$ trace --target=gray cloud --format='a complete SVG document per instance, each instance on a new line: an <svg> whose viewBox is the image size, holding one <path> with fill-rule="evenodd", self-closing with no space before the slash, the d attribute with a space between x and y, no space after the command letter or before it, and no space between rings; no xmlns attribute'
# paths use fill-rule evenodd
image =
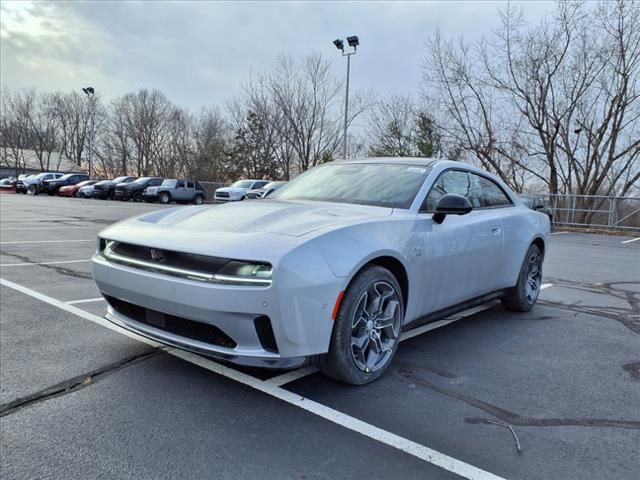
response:
<svg viewBox="0 0 640 480"><path fill-rule="evenodd" d="M3 1L1 16L2 43L1 84L11 88L37 88L45 90L69 90L91 83L108 98L142 87L159 88L177 103L195 109L202 105L221 104L239 92L241 84L251 73L268 69L281 53L297 56L319 51L332 61L337 75L343 75L345 66L342 59L331 43L334 38L359 34L362 44L352 64L354 88L372 88L381 94L418 92L420 80L420 65L426 39L439 27L447 35L477 38L495 25L500 2L153 2L124 1L36 3ZM522 4L527 18L536 21L554 4L546 2L527 2Z"/></svg>

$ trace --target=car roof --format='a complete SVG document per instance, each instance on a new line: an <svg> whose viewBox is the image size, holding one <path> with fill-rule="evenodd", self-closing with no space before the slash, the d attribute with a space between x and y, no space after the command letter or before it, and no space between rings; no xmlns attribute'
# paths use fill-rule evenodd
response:
<svg viewBox="0 0 640 480"><path fill-rule="evenodd" d="M420 166L424 167L432 165L440 161L436 159L424 157L425 158L417 157L370 157L366 158L341 160L334 161L333 163L348 164L369 164L373 163L384 164L392 164L403 165Z"/></svg>

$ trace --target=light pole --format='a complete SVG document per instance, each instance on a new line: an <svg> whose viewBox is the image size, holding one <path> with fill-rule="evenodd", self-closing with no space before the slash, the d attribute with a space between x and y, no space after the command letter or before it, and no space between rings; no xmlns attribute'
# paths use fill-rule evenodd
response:
<svg viewBox="0 0 640 480"><path fill-rule="evenodd" d="M337 49L341 50L343 56L347 56L347 70L346 83L345 104L344 123L343 146L343 156L345 160L347 157L347 139L348 117L349 84L350 74L350 57L356 53L357 47L359 44L359 37L354 35L355 36L350 36L346 39L349 46L353 48L353 51L344 53L344 41L341 39L336 39L333 43Z"/></svg>
<svg viewBox="0 0 640 480"><path fill-rule="evenodd" d="M89 179L91 180L93 176L92 173L92 155L94 136L94 126L95 106L91 104L91 100L95 93L95 89L92 87L86 87L81 89L87 96L89 104L91 119L91 126L89 142L88 169Z"/></svg>

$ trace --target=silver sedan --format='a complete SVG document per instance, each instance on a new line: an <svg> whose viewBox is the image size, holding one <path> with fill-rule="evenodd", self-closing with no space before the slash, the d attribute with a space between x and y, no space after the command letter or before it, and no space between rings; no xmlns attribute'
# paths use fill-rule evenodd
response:
<svg viewBox="0 0 640 480"><path fill-rule="evenodd" d="M293 368L314 362L330 377L352 384L365 384L378 378L389 365L398 347L401 331L441 318L462 309L497 298L510 310L529 311L536 302L541 286L542 265L550 229L548 216L525 207L510 189L490 173L463 163L428 159L375 159L326 163L303 174L264 201L159 210L120 222L101 232L93 262L93 277L108 303L106 318L119 326L164 343L239 364L277 368Z"/></svg>

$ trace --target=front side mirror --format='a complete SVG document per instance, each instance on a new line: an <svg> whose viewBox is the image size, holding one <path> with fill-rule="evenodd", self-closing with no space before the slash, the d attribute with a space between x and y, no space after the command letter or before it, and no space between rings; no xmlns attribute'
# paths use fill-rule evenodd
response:
<svg viewBox="0 0 640 480"><path fill-rule="evenodd" d="M456 194L446 194L437 202L436 211L433 215L433 221L439 224L443 222L446 216L450 214L459 215L463 215L469 213L474 208L466 197Z"/></svg>

